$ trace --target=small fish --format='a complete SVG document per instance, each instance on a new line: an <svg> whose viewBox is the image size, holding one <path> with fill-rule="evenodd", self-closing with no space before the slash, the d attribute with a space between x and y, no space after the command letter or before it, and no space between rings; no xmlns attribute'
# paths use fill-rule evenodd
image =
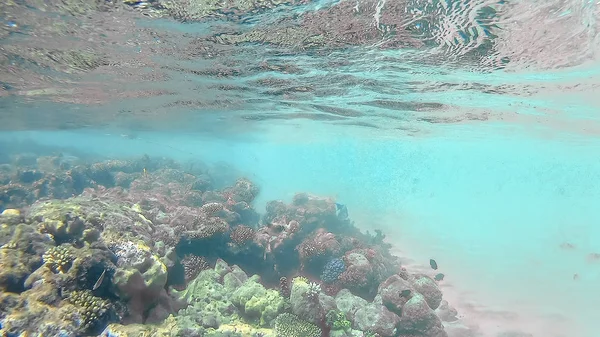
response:
<svg viewBox="0 0 600 337"><path fill-rule="evenodd" d="M430 259L430 265L433 270L437 270L438 268L437 262L433 259Z"/></svg>
<svg viewBox="0 0 600 337"><path fill-rule="evenodd" d="M349 217L348 210L346 206L342 204L338 203L335 203L336 207L336 215L339 220L343 221L348 219Z"/></svg>
<svg viewBox="0 0 600 337"><path fill-rule="evenodd" d="M573 276L573 280L577 281L577 280L581 279L580 278L579 274L575 273Z"/></svg>
<svg viewBox="0 0 600 337"><path fill-rule="evenodd" d="M146 168L143 168L143 176L146 177L147 177L147 172Z"/></svg>
<svg viewBox="0 0 600 337"><path fill-rule="evenodd" d="M439 273L435 275L434 278L435 281L442 281L444 279L445 275L443 273Z"/></svg>
<svg viewBox="0 0 600 337"><path fill-rule="evenodd" d="M600 261L600 253L589 253L587 256L588 263L589 262L596 262Z"/></svg>
<svg viewBox="0 0 600 337"><path fill-rule="evenodd" d="M93 290L97 290L101 285L105 276L106 270L105 268L104 270L94 285L92 289Z"/></svg>
<svg viewBox="0 0 600 337"><path fill-rule="evenodd" d="M572 244L568 242L565 242L560 245L561 250L562 249L567 250L571 250L576 248L575 245Z"/></svg>
<svg viewBox="0 0 600 337"><path fill-rule="evenodd" d="M411 294L411 290L407 289L400 292L400 297L404 298L408 298Z"/></svg>

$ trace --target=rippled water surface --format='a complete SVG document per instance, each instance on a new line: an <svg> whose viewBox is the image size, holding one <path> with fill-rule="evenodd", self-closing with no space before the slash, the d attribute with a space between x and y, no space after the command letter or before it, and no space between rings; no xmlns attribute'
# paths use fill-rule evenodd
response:
<svg viewBox="0 0 600 337"><path fill-rule="evenodd" d="M303 191L330 196L347 205L352 219L363 229L382 229L399 254L411 257L417 270L434 256L447 277L440 287L476 336L595 337L599 334L595 321L600 314L600 255L600 74L599 4L594 1L450 1L390 0L326 1L290 0L205 2L200 0L122 2L65 0L61 1L12 0L0 3L0 135L3 155L43 146L45 151L84 152L111 159L147 154L185 161L201 158L208 162L226 162L261 185L258 210L271 199L290 200L295 192ZM457 337L460 329L447 327Z"/></svg>

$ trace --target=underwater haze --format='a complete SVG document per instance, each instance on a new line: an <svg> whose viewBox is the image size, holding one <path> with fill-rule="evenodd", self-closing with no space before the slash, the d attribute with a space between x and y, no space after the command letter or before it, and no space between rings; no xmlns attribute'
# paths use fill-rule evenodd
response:
<svg viewBox="0 0 600 337"><path fill-rule="evenodd" d="M0 237L0 332L10 336L211 336L550 337L598 337L600 311L600 3L592 1L382 0L302 0L232 1L181 0L47 1L21 0L0 3Z"/></svg>

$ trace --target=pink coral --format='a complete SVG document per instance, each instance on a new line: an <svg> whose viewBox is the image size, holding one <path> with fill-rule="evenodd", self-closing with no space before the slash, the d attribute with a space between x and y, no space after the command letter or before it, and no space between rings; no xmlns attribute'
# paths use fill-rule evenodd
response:
<svg viewBox="0 0 600 337"><path fill-rule="evenodd" d="M301 260L306 260L316 256L323 256L323 255L335 253L339 251L340 245L333 233L327 232L325 229L321 228L316 231L314 235L306 239L300 244L297 247Z"/></svg>

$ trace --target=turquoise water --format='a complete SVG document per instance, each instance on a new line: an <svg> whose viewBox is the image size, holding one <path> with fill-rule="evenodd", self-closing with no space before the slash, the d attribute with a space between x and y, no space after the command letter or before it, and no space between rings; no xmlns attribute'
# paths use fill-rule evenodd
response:
<svg viewBox="0 0 600 337"><path fill-rule="evenodd" d="M113 157L150 153L188 160L200 157L214 161L227 161L261 184L262 190L256 209L267 200L278 199L290 200L294 193L300 190L331 196L348 205L353 219L364 229L383 229L391 242L404 254L423 264L434 256L447 276L448 297L464 305L463 314L488 335L508 329L520 329L538 336L593 336L595 332L592 322L597 313L597 299L594 295L600 278L600 265L587 260L587 254L600 250L600 211L597 207L600 191L600 159L596 156L600 143L589 138L575 137L566 140L537 138L520 132L503 132L504 127L477 126L457 126L452 132L424 137L401 137L386 139L354 137L346 131L337 133L335 138L324 128L309 123L304 126L269 126L251 141L217 140L192 135L143 133L133 140L102 133L71 134L33 133L24 137L38 140L44 144L65 146L77 139L82 149L94 151ZM561 249L563 243L571 243L575 249ZM573 274L581 275L577 281L573 280ZM287 136L293 131L297 136Z"/></svg>
<svg viewBox="0 0 600 337"><path fill-rule="evenodd" d="M432 274L425 266L434 257L447 278L440 284L446 299L459 310L463 323L484 336L499 337L505 331L521 331L536 337L598 337L595 319L600 318L600 260L589 257L600 252L600 98L600 67L597 60L596 5L586 1L577 17L581 35L569 35L576 25L570 21L542 21L548 28L548 35L542 34L548 43L535 53L524 46L538 47L535 32L505 34L496 54L456 57L465 45L444 47L445 34L435 35L437 53L413 47L379 50L371 47L324 53L278 51L276 47L266 44L234 46L220 54L238 74L220 77L202 72L215 67L214 57L190 59L175 53L197 36L218 29L233 30L236 25L229 21L216 28L206 23L187 23L137 18L131 26L155 31L154 39L140 42L145 35L136 30L120 48L134 48L136 53L122 52L129 61L137 56L148 64L80 74L74 82L35 77L34 85L18 87L7 67L2 68L15 89L2 92L0 142L30 141L64 153L82 151L110 159L143 155L164 156L180 161L224 162L262 187L254 206L261 212L270 199L290 201L295 193L303 191L331 197L348 206L352 220L363 230L382 229L398 254L408 258L410 267ZM581 50L555 43L559 24L570 25L561 38L590 37L578 45ZM249 70L264 63L299 67L303 71ZM487 66L507 55L516 60L502 69ZM271 23L287 13L283 10L255 20ZM165 75L164 80L146 82L141 74ZM326 4L315 4L301 9L310 12ZM168 89L169 94L146 94ZM534 6L515 2L515 8ZM559 54L571 48L573 56ZM50 88L54 90L41 95L39 90ZM515 15L515 23L526 18ZM565 66L566 58L576 63ZM552 11L561 18L564 11Z"/></svg>

